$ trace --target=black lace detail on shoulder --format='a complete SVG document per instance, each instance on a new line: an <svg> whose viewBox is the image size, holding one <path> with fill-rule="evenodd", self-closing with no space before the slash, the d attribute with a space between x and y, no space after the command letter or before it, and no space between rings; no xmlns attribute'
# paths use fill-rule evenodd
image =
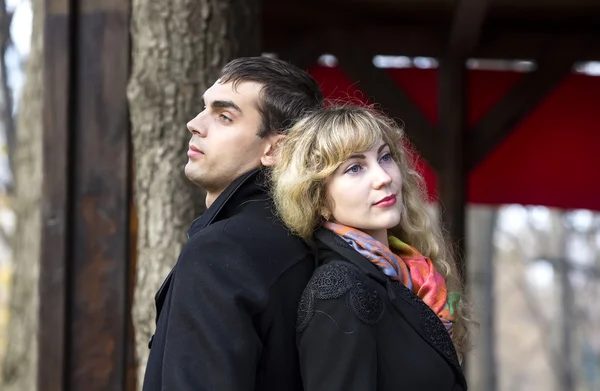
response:
<svg viewBox="0 0 600 391"><path fill-rule="evenodd" d="M380 299L376 289L364 278L361 280L357 280L354 287L350 292L347 299L348 306L360 320L367 324L374 325L380 321L384 313L384 302Z"/></svg>
<svg viewBox="0 0 600 391"><path fill-rule="evenodd" d="M298 309L298 315L296 327L299 332L303 332L308 326L314 314L315 299L326 300L338 298L349 292L346 302L358 319L367 324L374 325L380 321L384 313L384 304L376 290L362 274L351 265L342 261L333 261L316 269L301 298Z"/></svg>
<svg viewBox="0 0 600 391"><path fill-rule="evenodd" d="M314 308L315 296L314 291L307 286L302 295L298 306L296 326L297 330L301 332L305 330L308 326L311 320L314 313Z"/></svg>
<svg viewBox="0 0 600 391"><path fill-rule="evenodd" d="M424 301L399 282L395 281L390 281L395 293L413 306L419 309L421 316L419 321L427 337L436 348L441 352L446 355L449 360L455 365L460 368L460 366L455 348L450 336L439 318Z"/></svg>
<svg viewBox="0 0 600 391"><path fill-rule="evenodd" d="M313 276L307 285L314 289L316 298L324 300L332 299L340 297L352 288L353 278L356 273L351 267L344 263L335 261L317 268Z"/></svg>

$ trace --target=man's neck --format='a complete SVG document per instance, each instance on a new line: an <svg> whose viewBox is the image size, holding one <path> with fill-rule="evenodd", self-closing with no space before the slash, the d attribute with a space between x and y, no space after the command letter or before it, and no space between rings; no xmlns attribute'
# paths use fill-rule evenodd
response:
<svg viewBox="0 0 600 391"><path fill-rule="evenodd" d="M206 196L206 200L205 202L207 210L214 202L219 196L222 192L223 191L219 192L216 193L207 191Z"/></svg>
<svg viewBox="0 0 600 391"><path fill-rule="evenodd" d="M251 173L255 171L255 169L253 169L239 176L233 181L226 186L225 188L218 190L209 190L205 188L206 192L206 197L205 204L207 209L212 205L223 192L227 191L232 184L237 182L241 180L242 176L247 178Z"/></svg>

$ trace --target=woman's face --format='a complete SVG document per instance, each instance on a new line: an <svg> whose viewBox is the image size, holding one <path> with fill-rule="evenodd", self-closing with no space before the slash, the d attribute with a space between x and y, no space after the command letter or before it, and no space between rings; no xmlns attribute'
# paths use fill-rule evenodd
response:
<svg viewBox="0 0 600 391"><path fill-rule="evenodd" d="M398 165L393 159L388 145L380 139L371 149L365 152L354 154L335 171L327 183L326 189L330 202L330 209L325 212L330 212L332 221L337 223L356 228L387 244L387 230L399 224L401 216L402 195L401 191L402 185L401 173Z"/></svg>

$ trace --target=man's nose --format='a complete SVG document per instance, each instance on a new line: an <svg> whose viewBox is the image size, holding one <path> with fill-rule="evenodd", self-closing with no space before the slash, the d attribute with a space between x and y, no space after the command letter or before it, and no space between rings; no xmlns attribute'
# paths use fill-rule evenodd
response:
<svg viewBox="0 0 600 391"><path fill-rule="evenodd" d="M199 114L187 123L187 129L193 134L197 134L203 136L205 135L206 129L202 116L202 113L199 113Z"/></svg>

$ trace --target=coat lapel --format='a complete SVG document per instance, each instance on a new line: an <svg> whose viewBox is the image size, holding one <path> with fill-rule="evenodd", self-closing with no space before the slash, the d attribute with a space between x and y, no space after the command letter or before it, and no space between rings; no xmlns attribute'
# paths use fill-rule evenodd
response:
<svg viewBox="0 0 600 391"><path fill-rule="evenodd" d="M241 186L253 178L258 178L259 181L263 181L262 175L264 175L260 169L255 169L243 175L234 181L215 201L202 215L193 221L187 234L188 239L195 234L212 223L218 216L228 202ZM155 295L156 317L156 323L161 311L174 274L178 265L174 265Z"/></svg>
<svg viewBox="0 0 600 391"><path fill-rule="evenodd" d="M391 303L395 309L419 335L443 357L453 369L461 386L466 390L466 381L459 363L453 343L445 328L437 316L420 298L399 282L390 280L379 268L353 249L339 236L327 229L321 228L314 233L320 243L326 246L353 264L366 274L386 287Z"/></svg>

